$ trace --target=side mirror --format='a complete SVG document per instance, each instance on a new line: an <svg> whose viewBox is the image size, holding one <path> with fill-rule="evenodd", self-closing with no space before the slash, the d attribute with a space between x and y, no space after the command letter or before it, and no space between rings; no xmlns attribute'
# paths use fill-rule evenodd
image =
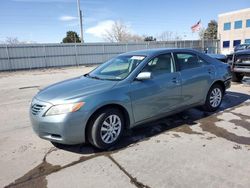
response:
<svg viewBox="0 0 250 188"><path fill-rule="evenodd" d="M151 72L142 72L138 74L136 78L136 80L143 81L143 80L147 80L151 79Z"/></svg>

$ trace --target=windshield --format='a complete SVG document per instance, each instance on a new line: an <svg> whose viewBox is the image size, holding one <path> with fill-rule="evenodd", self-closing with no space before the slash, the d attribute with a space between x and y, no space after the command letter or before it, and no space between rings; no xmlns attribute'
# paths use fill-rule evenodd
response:
<svg viewBox="0 0 250 188"><path fill-rule="evenodd" d="M235 51L247 49L249 46L248 44L241 44L243 45L239 45L235 47Z"/></svg>
<svg viewBox="0 0 250 188"><path fill-rule="evenodd" d="M86 76L97 79L112 80L121 80L125 78L145 59L145 56L135 55L133 56L119 56L108 61L97 68L87 75Z"/></svg>

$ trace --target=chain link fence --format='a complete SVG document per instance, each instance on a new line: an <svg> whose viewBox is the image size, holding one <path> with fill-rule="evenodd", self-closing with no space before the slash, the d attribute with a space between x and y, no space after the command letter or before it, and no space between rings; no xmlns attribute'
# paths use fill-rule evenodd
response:
<svg viewBox="0 0 250 188"><path fill-rule="evenodd" d="M0 45L0 71L6 71L26 69L41 68L57 67L68 66L74 66L96 64L100 64L117 55L125 52L144 49L161 48L190 48L202 51L206 50L209 53L218 53L220 52L218 40L207 40L203 41L199 40L179 40L177 41L155 42L131 43L105 43L63 44L30 44L8 45Z"/></svg>

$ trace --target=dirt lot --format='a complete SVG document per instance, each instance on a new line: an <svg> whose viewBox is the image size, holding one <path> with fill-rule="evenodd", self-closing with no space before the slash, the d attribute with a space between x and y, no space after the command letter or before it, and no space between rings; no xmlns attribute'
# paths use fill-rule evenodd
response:
<svg viewBox="0 0 250 188"><path fill-rule="evenodd" d="M241 187L250 188L250 79L246 78L242 84L233 84L225 97L220 111L215 113L205 113L197 109L191 109L183 112L134 129L126 133L119 145L107 152L101 152L88 145L66 146L62 148L56 148L49 142L38 138L33 132L29 120L28 109L32 98L40 89L49 84L85 73L94 67L78 67L57 69L24 71L8 73L0 73L0 170L0 187L85 187L109 188L116 187L149 187L153 188L164 187Z"/></svg>

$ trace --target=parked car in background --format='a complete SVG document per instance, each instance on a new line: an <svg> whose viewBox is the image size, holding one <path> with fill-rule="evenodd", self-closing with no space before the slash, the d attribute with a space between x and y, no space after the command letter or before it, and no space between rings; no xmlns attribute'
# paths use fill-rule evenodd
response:
<svg viewBox="0 0 250 188"><path fill-rule="evenodd" d="M221 61L225 63L227 62L227 56L222 54L206 54L209 56L216 59Z"/></svg>
<svg viewBox="0 0 250 188"><path fill-rule="evenodd" d="M211 111L216 111L220 106L224 96L226 89L230 87L230 81L231 77L228 65L197 51L186 49L153 49L149 50L131 52L120 55L101 65L90 73L58 83L52 85L42 90L33 98L30 109L30 117L34 131L42 138L56 143L69 144L76 144L88 142L101 149L105 149L117 143L124 131L144 123L150 121L196 106L203 106L204 110Z"/></svg>
<svg viewBox="0 0 250 188"><path fill-rule="evenodd" d="M247 50L239 50L232 54L228 55L228 63L231 67L232 75L232 81L236 82L240 82L243 78L245 76L250 76L250 49L245 49Z"/></svg>

